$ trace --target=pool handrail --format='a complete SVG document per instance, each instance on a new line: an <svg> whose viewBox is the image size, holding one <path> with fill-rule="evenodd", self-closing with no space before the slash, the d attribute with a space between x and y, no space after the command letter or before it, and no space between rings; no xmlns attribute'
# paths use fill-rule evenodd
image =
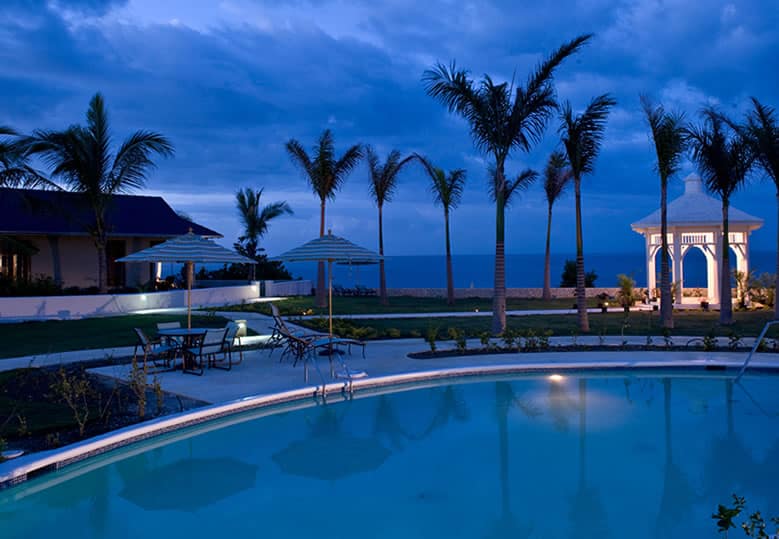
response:
<svg viewBox="0 0 779 539"><path fill-rule="evenodd" d="M765 323L764 327L755 341L752 348L748 354L738 374L735 379L737 383L741 378L745 372L749 364L754 353L760 345L769 327L775 324L779 324L779 320L772 320Z"/></svg>

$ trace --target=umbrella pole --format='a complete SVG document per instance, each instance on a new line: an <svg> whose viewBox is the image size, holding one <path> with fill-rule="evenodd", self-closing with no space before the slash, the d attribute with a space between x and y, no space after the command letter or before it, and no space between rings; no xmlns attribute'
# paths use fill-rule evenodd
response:
<svg viewBox="0 0 779 539"><path fill-rule="evenodd" d="M330 350L331 355L332 353L333 324L332 305L332 260L328 260L328 294L329 316L329 328Z"/></svg>
<svg viewBox="0 0 779 539"><path fill-rule="evenodd" d="M187 330L191 329L191 296L193 276L193 262L186 262L187 268Z"/></svg>

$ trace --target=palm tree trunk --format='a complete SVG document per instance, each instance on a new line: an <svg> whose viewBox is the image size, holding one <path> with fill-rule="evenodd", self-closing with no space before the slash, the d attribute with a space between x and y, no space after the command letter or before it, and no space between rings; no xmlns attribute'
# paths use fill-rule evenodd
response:
<svg viewBox="0 0 779 539"><path fill-rule="evenodd" d="M552 203L549 201L548 206L547 233L546 234L545 259L544 274L544 281L542 298L549 301L552 297L551 292L551 279L550 256L550 240L551 234L552 212Z"/></svg>
<svg viewBox="0 0 779 539"><path fill-rule="evenodd" d="M777 301L777 296L776 291L779 291L779 219L777 222L778 229L777 232L777 250L776 273L776 285L774 297L774 318L779 320L779 301ZM779 217L779 189L776 196L777 200L777 213Z"/></svg>
<svg viewBox="0 0 779 539"><path fill-rule="evenodd" d="M317 307L322 308L327 306L327 300L325 278L325 265L324 261L319 261L317 268L317 276L316 295L315 302ZM325 210L326 206L325 199L321 199L320 208L320 237L325 236Z"/></svg>
<svg viewBox="0 0 779 539"><path fill-rule="evenodd" d="M449 218L449 212L448 208L444 208L445 224L446 259L447 289L447 304L452 306L455 302L454 293L452 264L450 239Z"/></svg>
<svg viewBox="0 0 779 539"><path fill-rule="evenodd" d="M100 293L103 294L107 293L107 271L106 248L106 238L95 237L95 244L97 252L98 262L98 274L97 285Z"/></svg>
<svg viewBox="0 0 779 539"><path fill-rule="evenodd" d="M722 242L722 254L721 258L722 264L720 270L720 325L731 325L733 322L732 307L732 295L730 270L729 235L729 220L728 216L729 202L729 198L723 197L722 204L723 231Z"/></svg>
<svg viewBox="0 0 779 539"><path fill-rule="evenodd" d="M379 290L380 302L383 306L388 304L388 300L386 284L386 280L385 265L383 257L384 253L383 244L383 204L378 204L378 220L379 242L379 255L382 257L379 262Z"/></svg>
<svg viewBox="0 0 779 539"><path fill-rule="evenodd" d="M580 178L574 177L575 191L575 207L576 229L576 287L577 309L579 328L581 332L589 332L589 325L586 301L585 278L583 247L582 220L581 209L581 183Z"/></svg>
<svg viewBox="0 0 779 539"><path fill-rule="evenodd" d="M254 243L250 240L247 245L247 254L252 260L256 260L256 247ZM255 281L256 277L256 264L249 264L249 281Z"/></svg>
<svg viewBox="0 0 779 539"><path fill-rule="evenodd" d="M667 235L667 179L661 181L661 270L660 283L661 299L660 312L662 324L664 328L672 329L674 327L673 318L673 300L671 296L671 287L669 271L669 257ZM679 256L678 252L675 256Z"/></svg>
<svg viewBox="0 0 779 539"><path fill-rule="evenodd" d="M493 297L493 310L492 331L494 335L498 335L506 329L506 301L505 278L505 228L504 217L505 211L504 188L505 180L503 162L499 162L496 167L497 182L496 195L496 233L495 256L495 271Z"/></svg>

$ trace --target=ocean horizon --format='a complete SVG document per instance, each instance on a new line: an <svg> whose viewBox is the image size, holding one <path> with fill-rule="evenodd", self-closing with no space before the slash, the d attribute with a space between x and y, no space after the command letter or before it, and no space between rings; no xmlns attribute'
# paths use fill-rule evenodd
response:
<svg viewBox="0 0 779 539"><path fill-rule="evenodd" d="M391 288L446 288L445 255L440 255L385 256L387 286ZM600 253L585 254L585 271L594 271L598 275L594 285L602 287L612 287L617 285L617 275L623 273L632 276L639 287L645 287L647 282L644 252ZM491 288L494 281L494 255L452 255L455 288ZM544 274L544 254L506 254L506 287L542 287ZM335 264L333 275L333 284L348 287L359 285L370 287L378 287L378 265L354 266ZM706 287L705 257L697 249L685 255L683 272L685 287ZM776 254L769 251L750 252L750 269L757 274L775 272ZM284 263L294 277L316 281L317 262ZM575 260L575 254L551 254L551 275L553 288L559 285L565 260ZM735 269L735 256L731 256L731 265ZM657 267L659 273L659 257Z"/></svg>

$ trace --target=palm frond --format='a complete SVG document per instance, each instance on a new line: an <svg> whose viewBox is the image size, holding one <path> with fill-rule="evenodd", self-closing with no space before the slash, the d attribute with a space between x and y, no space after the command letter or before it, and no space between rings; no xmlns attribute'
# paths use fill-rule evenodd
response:
<svg viewBox="0 0 779 539"><path fill-rule="evenodd" d="M655 166L663 184L667 183L668 179L678 172L686 147L686 136L684 114L680 112L667 112L661 104L654 105L647 95L641 95L641 103L655 148L656 160Z"/></svg>
<svg viewBox="0 0 779 539"><path fill-rule="evenodd" d="M566 157L564 153L560 151L554 151L549 158L544 173L544 188L546 199L549 205L552 205L562 194L572 178L572 171L568 165Z"/></svg>
<svg viewBox="0 0 779 539"><path fill-rule="evenodd" d="M728 128L728 122L721 113L712 107L707 107L701 112L702 122L696 125L689 125L686 130L692 158L708 190L716 194L725 201L729 200L732 194L743 185L754 162L755 155L747 141Z"/></svg>
<svg viewBox="0 0 779 539"><path fill-rule="evenodd" d="M751 100L753 108L748 114L742 133L747 143L751 148L760 166L768 177L772 180L779 190L779 121L775 109L762 104L753 96Z"/></svg>
<svg viewBox="0 0 779 539"><path fill-rule="evenodd" d="M391 201L397 186L398 175L402 168L413 159L417 159L414 155L401 159L401 153L397 150L392 150L388 155L386 161L382 164L374 150L370 146L365 149L365 153L368 164L370 177L369 190L372 197L379 207L385 203Z"/></svg>
<svg viewBox="0 0 779 539"><path fill-rule="evenodd" d="M525 169L518 174L514 179L506 179L503 183L503 198L505 206L508 207L512 201L514 195L527 190L538 178L538 173L531 169ZM497 171L492 164L488 170L490 180L488 188L490 198L493 202L496 201L499 187L498 183Z"/></svg>
<svg viewBox="0 0 779 539"><path fill-rule="evenodd" d="M563 103L560 108L561 123L559 130L574 177L580 177L585 174L591 174L594 170L594 164L601 147L609 111L617 102L608 94L603 94L592 99L588 106L581 114L575 115L569 102Z"/></svg>
<svg viewBox="0 0 779 539"><path fill-rule="evenodd" d="M109 193L119 193L141 188L144 186L149 173L156 165L152 157L155 155L168 158L174 154L174 148L170 141L161 134L147 131L137 131L125 140L117 152L114 161L106 179L107 183L105 191Z"/></svg>

